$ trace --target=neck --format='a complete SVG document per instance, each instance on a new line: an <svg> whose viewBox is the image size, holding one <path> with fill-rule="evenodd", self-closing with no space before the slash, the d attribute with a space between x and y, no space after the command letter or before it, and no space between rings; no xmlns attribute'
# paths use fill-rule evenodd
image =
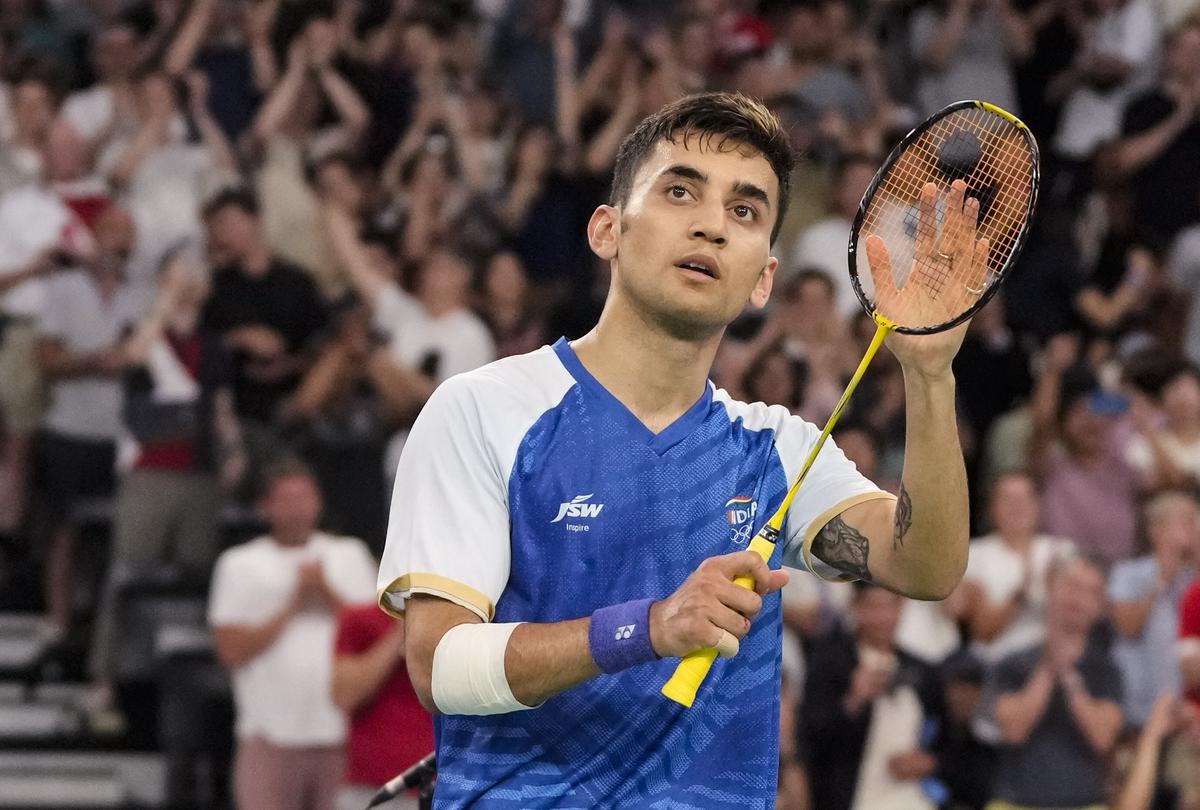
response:
<svg viewBox="0 0 1200 810"><path fill-rule="evenodd" d="M1186 419L1175 423L1171 427L1171 432L1181 440L1190 441L1200 437L1200 420L1192 419Z"/></svg>
<svg viewBox="0 0 1200 810"><path fill-rule="evenodd" d="M461 305L458 299L446 298L441 298L434 296L423 298L422 302L427 312L431 317L436 318L440 317L459 309Z"/></svg>
<svg viewBox="0 0 1200 810"><path fill-rule="evenodd" d="M999 532L1000 536L1004 543L1015 550L1024 553L1031 547L1034 535L1033 532L1016 531L1014 532Z"/></svg>
<svg viewBox="0 0 1200 810"><path fill-rule="evenodd" d="M313 532L310 530L289 530L277 528L271 531L271 537L273 541L282 546L287 547L298 547L306 544Z"/></svg>
<svg viewBox="0 0 1200 810"><path fill-rule="evenodd" d="M656 432L668 426L691 407L703 393L723 331L719 330L710 337L694 340L680 338L669 334L627 306L613 306L611 297L596 327L573 344L576 354L591 374L649 428Z"/></svg>
<svg viewBox="0 0 1200 810"><path fill-rule="evenodd" d="M255 277L265 275L270 265L271 255L264 245L258 243L246 251L240 262L245 274Z"/></svg>

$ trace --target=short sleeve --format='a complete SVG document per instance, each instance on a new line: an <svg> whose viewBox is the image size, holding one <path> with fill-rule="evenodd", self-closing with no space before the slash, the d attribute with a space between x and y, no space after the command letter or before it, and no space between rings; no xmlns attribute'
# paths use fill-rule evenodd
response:
<svg viewBox="0 0 1200 810"><path fill-rule="evenodd" d="M384 553L377 582L380 607L397 616L403 611L405 600L415 593L435 595L467 608L489 622L508 579L510 560L507 473L485 434L478 392L467 375L450 379L437 388L411 429L397 468Z"/></svg>
<svg viewBox="0 0 1200 810"><path fill-rule="evenodd" d="M330 566L331 584L334 589L345 602L352 604L371 603L374 597L377 567L366 545L360 540L352 538L344 538L338 541L342 546L336 566Z"/></svg>
<svg viewBox="0 0 1200 810"><path fill-rule="evenodd" d="M790 566L803 569L828 579L844 579L841 572L811 556L810 547L815 535L835 516L858 503L879 499L894 499L893 495L882 490L860 473L833 440L825 442L790 507L784 525L783 562ZM790 485L821 433L816 426L788 413L781 406L771 406L768 410L773 418L778 414L776 444Z"/></svg>
<svg viewBox="0 0 1200 810"><path fill-rule="evenodd" d="M1114 567L1110 577L1107 596L1110 601L1117 602L1131 602L1143 599L1152 591L1155 583L1155 572L1146 566L1144 560L1132 560L1119 563Z"/></svg>
<svg viewBox="0 0 1200 810"><path fill-rule="evenodd" d="M259 620L262 612L256 608L257 596L252 588L245 587L245 579L239 575L238 559L235 555L236 549L231 549L219 557L214 569L208 607L208 621L210 626L216 627L225 625L246 624Z"/></svg>
<svg viewBox="0 0 1200 810"><path fill-rule="evenodd" d="M1200 639L1200 580L1196 580L1190 587L1181 603L1180 612L1180 639Z"/></svg>

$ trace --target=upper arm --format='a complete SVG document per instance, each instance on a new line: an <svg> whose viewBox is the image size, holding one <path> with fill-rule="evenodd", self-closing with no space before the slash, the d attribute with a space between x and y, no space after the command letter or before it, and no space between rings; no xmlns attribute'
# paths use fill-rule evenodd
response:
<svg viewBox="0 0 1200 810"><path fill-rule="evenodd" d="M819 575L818 564L822 563L840 573L837 579L860 579L873 581L886 587L893 587L887 575L897 504L896 498L881 492L880 496L856 500L813 526L804 541L805 559L812 562L812 570Z"/></svg>
<svg viewBox="0 0 1200 810"><path fill-rule="evenodd" d="M458 625L468 623L483 623L481 617L474 611L443 598L421 594L414 594L407 600L405 610L405 660L409 677L424 707L432 713L438 711L432 696L432 674L434 654L438 644L447 631Z"/></svg>

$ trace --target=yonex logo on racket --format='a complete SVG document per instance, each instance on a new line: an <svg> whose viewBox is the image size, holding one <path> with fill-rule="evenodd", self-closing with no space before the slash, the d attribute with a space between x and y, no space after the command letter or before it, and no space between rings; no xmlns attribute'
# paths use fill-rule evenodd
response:
<svg viewBox="0 0 1200 810"><path fill-rule="evenodd" d="M558 523L566 517L594 518L598 516L605 504L585 503L594 496L594 492L589 494L575 496L571 501L560 504L558 514L550 523Z"/></svg>
<svg viewBox="0 0 1200 810"><path fill-rule="evenodd" d="M614 639L617 640L629 639L636 628L636 624L632 624L630 625L618 626L614 635Z"/></svg>

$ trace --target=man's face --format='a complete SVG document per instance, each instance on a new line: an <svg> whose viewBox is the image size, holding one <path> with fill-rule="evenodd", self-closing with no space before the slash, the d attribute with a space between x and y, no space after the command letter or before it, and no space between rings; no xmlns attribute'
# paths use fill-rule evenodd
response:
<svg viewBox="0 0 1200 810"><path fill-rule="evenodd" d="M873 646L883 648L890 648L893 644L900 618L903 601L902 597L881 587L869 587L859 594L853 604L853 613L860 641Z"/></svg>
<svg viewBox="0 0 1200 810"><path fill-rule="evenodd" d="M777 262L770 254L770 236L779 203L779 184L767 160L760 153L711 137L691 136L678 142L660 141L635 174L627 202L618 208L603 206L594 213L588 230L592 248L602 259L615 260L614 290L644 317L683 339L702 339L717 334L747 306L763 307L769 295Z"/></svg>
<svg viewBox="0 0 1200 810"><path fill-rule="evenodd" d="M39 81L28 81L17 84L13 91L12 108L14 121L19 132L32 139L41 139L49 127L55 115L55 102L50 89Z"/></svg>
<svg viewBox="0 0 1200 810"><path fill-rule="evenodd" d="M1102 614L1104 606L1104 576L1093 564L1081 559L1075 559L1063 564L1063 568L1055 573L1049 585L1048 611L1059 625L1077 632L1087 632Z"/></svg>
<svg viewBox="0 0 1200 810"><path fill-rule="evenodd" d="M274 481L261 504L261 509L274 534L286 537L306 537L316 530L322 509L321 494L315 482L306 475L293 475Z"/></svg>
<svg viewBox="0 0 1200 810"><path fill-rule="evenodd" d="M1031 479L1023 475L1009 475L1000 479L995 485L991 501L991 517L998 531L1003 534L1016 535L1030 535L1036 530L1039 516L1039 507L1037 494Z"/></svg>
<svg viewBox="0 0 1200 810"><path fill-rule="evenodd" d="M207 222L209 245L215 262L222 263L240 260L252 247L257 237L258 218L238 206L230 204L223 207L212 213Z"/></svg>

